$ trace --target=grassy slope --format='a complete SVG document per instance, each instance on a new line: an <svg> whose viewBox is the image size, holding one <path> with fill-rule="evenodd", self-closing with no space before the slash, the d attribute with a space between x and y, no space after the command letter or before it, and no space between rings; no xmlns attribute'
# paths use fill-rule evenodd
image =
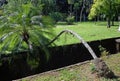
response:
<svg viewBox="0 0 120 81"><path fill-rule="evenodd" d="M94 73L93 75L91 72L91 69L93 65L91 61L89 62L87 62L83 64L77 64L73 66L68 67L60 69L61 70L52 71L41 74L36 75L31 77L24 78L18 81L120 81L120 54L115 54L117 55L110 55L112 56L102 58L104 61L105 59L105 61L110 68L115 74L115 75L119 77L117 78L112 79L100 78L96 77Z"/></svg>
<svg viewBox="0 0 120 81"><path fill-rule="evenodd" d="M54 29L56 34L58 34L61 30L68 29L72 30L80 35L83 39L87 41L100 40L109 38L120 37L120 32L118 32L118 26L112 26L111 28L107 28L106 26L106 22L99 22L95 24L94 22L84 22L80 23L76 23L73 25L57 25L57 28ZM79 40L72 36L67 34L63 34L59 39L54 42L58 45L62 45L69 44L78 43L79 41ZM115 23L115 25L118 25L118 23Z"/></svg>

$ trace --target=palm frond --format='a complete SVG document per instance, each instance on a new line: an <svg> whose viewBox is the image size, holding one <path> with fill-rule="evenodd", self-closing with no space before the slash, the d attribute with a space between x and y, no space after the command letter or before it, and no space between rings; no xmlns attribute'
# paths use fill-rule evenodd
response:
<svg viewBox="0 0 120 81"><path fill-rule="evenodd" d="M6 38L14 33L15 32L11 32L9 33L4 35L0 38L0 42L3 42Z"/></svg>

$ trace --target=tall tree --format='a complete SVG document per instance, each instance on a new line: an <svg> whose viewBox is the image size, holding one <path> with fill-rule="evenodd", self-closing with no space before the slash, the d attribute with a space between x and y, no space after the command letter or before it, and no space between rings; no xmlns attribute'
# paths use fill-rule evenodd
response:
<svg viewBox="0 0 120 81"><path fill-rule="evenodd" d="M80 23L82 21L82 17L83 11L85 7L85 0L82 0L82 8L80 12Z"/></svg>
<svg viewBox="0 0 120 81"><path fill-rule="evenodd" d="M110 28L111 26L111 21L116 14L115 14L119 9L119 7L118 6L114 6L120 4L120 1L118 0L94 0L94 4L92 6L91 11L90 9L89 19L91 19L98 15L103 14L106 16L107 20L108 24L107 22L107 27Z"/></svg>
<svg viewBox="0 0 120 81"><path fill-rule="evenodd" d="M91 1L93 0L79 0L80 8L81 6L80 12L80 16L79 14L80 18L80 23L82 20L86 21L86 19L88 15L88 14L90 11L91 5Z"/></svg>

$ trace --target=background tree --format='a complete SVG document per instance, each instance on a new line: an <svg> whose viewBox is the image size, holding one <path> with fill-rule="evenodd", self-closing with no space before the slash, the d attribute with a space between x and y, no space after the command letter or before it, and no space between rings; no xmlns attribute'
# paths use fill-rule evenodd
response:
<svg viewBox="0 0 120 81"><path fill-rule="evenodd" d="M82 7L80 13L80 23L82 20L82 18L83 14L82 16L83 12L83 11L85 7L85 0L83 0L79 3L82 3Z"/></svg>
<svg viewBox="0 0 120 81"><path fill-rule="evenodd" d="M42 14L47 15L49 15L49 13L54 12L58 10L58 8L56 4L56 0L41 0L40 3L43 4Z"/></svg>
<svg viewBox="0 0 120 81"><path fill-rule="evenodd" d="M56 23L59 21L63 21L64 19L63 14L60 12L53 12L49 13L49 15L54 21Z"/></svg>
<svg viewBox="0 0 120 81"><path fill-rule="evenodd" d="M91 19L95 17L96 16L103 14L106 16L107 20L108 24L107 22L107 26L109 29L111 25L111 21L115 16L116 14L117 16L116 12L117 14L119 9L118 4L120 4L118 0L108 0L110 1L106 0L94 0L94 4L92 6L91 11L90 9L89 19ZM116 5L118 6L115 6Z"/></svg>
<svg viewBox="0 0 120 81"><path fill-rule="evenodd" d="M79 15L80 19L80 23L82 21L86 21L87 19L88 14L90 11L91 6L92 2L92 0L79 0L80 7L80 11Z"/></svg>

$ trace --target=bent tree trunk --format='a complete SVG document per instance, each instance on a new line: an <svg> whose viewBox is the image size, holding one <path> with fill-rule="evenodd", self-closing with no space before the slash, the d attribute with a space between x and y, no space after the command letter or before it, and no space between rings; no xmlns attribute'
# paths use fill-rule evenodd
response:
<svg viewBox="0 0 120 81"><path fill-rule="evenodd" d="M94 60L93 62L95 66L96 71L98 76L109 78L111 78L115 76L114 74L108 67L104 61L98 58L92 49L88 44L88 43L83 40L82 37L81 37L76 33L70 30L64 30L60 32L48 45L49 45L54 42L54 41L58 39L58 37L64 33L68 33L71 34L80 40L81 43L82 41L82 43L87 49L90 53Z"/></svg>
<svg viewBox="0 0 120 81"><path fill-rule="evenodd" d="M69 33L73 35L80 40L80 42L84 43L83 44L88 50L94 59L97 58L96 54L94 52L91 48L87 43L88 42L86 42L81 38L83 37L81 37L76 33L70 30L64 30L60 32L49 44L53 43L58 37L64 33Z"/></svg>

